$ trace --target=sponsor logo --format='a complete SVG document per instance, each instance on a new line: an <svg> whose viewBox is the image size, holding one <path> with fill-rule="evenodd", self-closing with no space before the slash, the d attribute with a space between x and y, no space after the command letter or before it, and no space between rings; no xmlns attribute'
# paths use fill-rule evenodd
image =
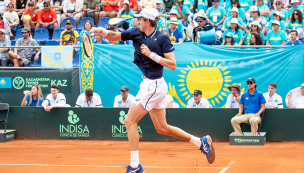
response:
<svg viewBox="0 0 304 173"><path fill-rule="evenodd" d="M68 87L67 82L69 80L65 79L60 79L42 78L23 78L19 76L13 79L13 87L16 89L21 89L25 87L26 88L31 88L33 84L34 85L39 84L42 89L47 88L48 88L52 85L56 85L64 87ZM1 79L0 81L1 83ZM46 82L48 83L45 83Z"/></svg>
<svg viewBox="0 0 304 173"><path fill-rule="evenodd" d="M10 77L0 77L0 88L11 88L11 82L12 78Z"/></svg>
<svg viewBox="0 0 304 173"><path fill-rule="evenodd" d="M80 120L80 118L75 114L73 110L71 110L68 112L68 116L69 115L67 119L70 124L66 125L62 124L60 124L60 128L59 134L60 132L60 137L90 137L89 134L89 130L87 125L83 125L77 124Z"/></svg>
<svg viewBox="0 0 304 173"><path fill-rule="evenodd" d="M13 138L14 136L14 134L10 134L12 135L6 135L6 139Z"/></svg>
<svg viewBox="0 0 304 173"><path fill-rule="evenodd" d="M242 139L236 138L234 139L236 143L259 143L259 139Z"/></svg>
<svg viewBox="0 0 304 173"><path fill-rule="evenodd" d="M128 136L127 131L125 126L124 121L127 115L124 111L120 111L120 115L118 121L119 119L120 125L112 125L112 137L127 138ZM138 124L139 137L142 138L142 131L139 125Z"/></svg>
<svg viewBox="0 0 304 173"><path fill-rule="evenodd" d="M22 89L24 87L25 83L24 79L22 77L18 76L19 77L15 77L13 81L13 85L15 89Z"/></svg>
<svg viewBox="0 0 304 173"><path fill-rule="evenodd" d="M210 153L208 151L205 143L203 143L203 149L205 152L206 153Z"/></svg>

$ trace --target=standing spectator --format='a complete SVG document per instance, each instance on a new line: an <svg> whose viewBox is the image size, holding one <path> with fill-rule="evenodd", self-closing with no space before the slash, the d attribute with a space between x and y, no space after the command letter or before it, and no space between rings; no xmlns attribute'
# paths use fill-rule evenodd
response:
<svg viewBox="0 0 304 173"><path fill-rule="evenodd" d="M171 43L183 43L183 33L180 31L176 29L177 25L178 25L177 18L171 18L170 22L168 23L170 23L169 36Z"/></svg>
<svg viewBox="0 0 304 173"><path fill-rule="evenodd" d="M222 28L222 25L226 17L226 12L224 8L219 6L219 0L212 0L213 7L209 8L206 15L207 17L207 21L213 26L219 30L223 29Z"/></svg>
<svg viewBox="0 0 304 173"><path fill-rule="evenodd" d="M202 95L202 91L200 90L195 90L193 94L193 98L189 99L187 104L187 108L209 108L210 106L207 99L203 98Z"/></svg>
<svg viewBox="0 0 304 173"><path fill-rule="evenodd" d="M268 31L273 30L272 26L272 22L275 21L279 21L280 23L280 27L279 29L285 32L286 32L286 28L285 23L280 16L281 16L280 11L279 13L278 11L274 13L273 16L274 19L270 21L269 22L268 27Z"/></svg>
<svg viewBox="0 0 304 173"><path fill-rule="evenodd" d="M231 120L232 127L234 128L235 134L236 135L243 135L242 131L240 127L240 123L247 122L249 121L251 125L251 132L252 136L255 136L258 128L258 123L260 123L261 119L260 115L265 111L265 104L266 102L264 97L262 93L261 92L256 90L256 82L254 78L250 78L246 81L247 83L249 91L242 94L239 104L240 104L239 111L239 113L234 117ZM241 114L244 112L246 114Z"/></svg>
<svg viewBox="0 0 304 173"><path fill-rule="evenodd" d="M228 95L227 100L225 106L225 108L239 108L239 104L242 93L240 89L240 85L236 83L232 84L234 85L228 87L228 88L231 92L232 93Z"/></svg>
<svg viewBox="0 0 304 173"><path fill-rule="evenodd" d="M32 92L26 91L25 91L23 100L21 104L22 107L26 106L28 103L28 106L39 106L41 107L43 102L44 102L42 91L40 85L36 84L32 86L31 91Z"/></svg>
<svg viewBox="0 0 304 173"><path fill-rule="evenodd" d="M138 9L143 10L145 8L156 8L156 0L140 0L139 2L139 6L140 8Z"/></svg>
<svg viewBox="0 0 304 173"><path fill-rule="evenodd" d="M300 10L302 14L303 17L304 13L303 15L303 10L302 6L299 6L299 0L291 0L291 6L293 7L289 8L288 13L288 17L291 18L292 13L293 15L294 10Z"/></svg>
<svg viewBox="0 0 304 173"><path fill-rule="evenodd" d="M292 91L288 93L287 98L287 102L286 100L288 108L304 108L304 83L298 88L297 88ZM292 92L296 90L299 90L299 92Z"/></svg>
<svg viewBox="0 0 304 173"><path fill-rule="evenodd" d="M58 29L56 20L57 16L56 12L50 8L50 2L48 1L46 1L42 4L44 5L44 9L41 9L38 15L38 24L36 24L36 29L43 28L44 28L48 30L54 30Z"/></svg>
<svg viewBox="0 0 304 173"><path fill-rule="evenodd" d="M9 48L0 48L0 65L4 66L2 67L7 67L8 63L9 55L8 56ZM0 29L0 46L11 46L11 42L8 38L7 36L6 38L6 31L4 29Z"/></svg>
<svg viewBox="0 0 304 173"><path fill-rule="evenodd" d="M24 27L30 28L29 29L29 30L34 29L36 28L37 20L38 22L38 17L39 15L37 11L36 12L34 8L34 4L33 2L29 2L28 5L28 10L26 10L23 14L21 18L22 21L24 21ZM25 16L27 16L27 15L31 17L30 19L26 19Z"/></svg>
<svg viewBox="0 0 304 173"><path fill-rule="evenodd" d="M274 19L274 15L276 12L280 12L280 16L283 22L284 21L286 24L288 21L288 12L287 10L283 8L283 4L281 0L277 0L275 4L276 9L272 11L272 15L271 13L270 19Z"/></svg>
<svg viewBox="0 0 304 173"><path fill-rule="evenodd" d="M130 10L133 10L136 14L138 10L138 4L137 0L129 0L129 6ZM123 8L122 5L122 3L125 1L121 0L118 5L119 7L119 11Z"/></svg>
<svg viewBox="0 0 304 173"><path fill-rule="evenodd" d="M101 0L101 3L103 7L103 12L102 10L99 14L99 19L104 18L102 17L106 17L115 18L117 16L117 12L116 12L117 10L118 0Z"/></svg>
<svg viewBox="0 0 304 173"><path fill-rule="evenodd" d="M26 10L27 9L29 8L27 6L28 0L13 0L13 6L15 9L13 10L17 12L19 17L18 16L18 20Z"/></svg>
<svg viewBox="0 0 304 173"><path fill-rule="evenodd" d="M228 14L227 17L231 17L231 11L233 8L237 8L238 10L238 16L236 17L242 18L243 21L245 21L245 11L240 5L238 0L232 0L231 3L232 4L231 8L228 9L227 14Z"/></svg>
<svg viewBox="0 0 304 173"><path fill-rule="evenodd" d="M10 0L3 0L1 1L0 2L0 14L2 14L6 11L8 10L6 8L10 2Z"/></svg>
<svg viewBox="0 0 304 173"><path fill-rule="evenodd" d="M254 33L258 34L258 36L259 34L262 41L262 44L261 45L265 45L265 37L263 33L261 31L259 23L257 21L253 21L255 22L252 22L250 27L250 31L247 32L244 37L244 45L250 45L251 41L251 38ZM259 45L261 44L255 43L258 45Z"/></svg>
<svg viewBox="0 0 304 173"><path fill-rule="evenodd" d="M176 6L171 9L172 12L173 8L175 11L176 9L178 13L177 18L177 19L181 20L181 21L184 25L186 24L184 24L188 17L188 16L190 13L189 9L184 5L183 4L184 1L182 0L177 0L176 2Z"/></svg>
<svg viewBox="0 0 304 173"><path fill-rule="evenodd" d="M237 46L238 45L235 41L233 37L235 35L231 32L227 33L223 38L223 43L220 45L228 45L233 46L233 45Z"/></svg>
<svg viewBox="0 0 304 173"><path fill-rule="evenodd" d="M34 58L34 62L35 61L39 60L40 48L15 48L13 53L11 50L8 54L11 62L13 63L15 67L18 67L24 65L28 65L32 60L32 56L35 50L37 52ZM29 37L30 33L30 31L27 27L23 28L21 32L22 32L23 38L18 39L16 42L15 46L36 46L38 47L39 45L36 40L33 39Z"/></svg>
<svg viewBox="0 0 304 173"><path fill-rule="evenodd" d="M270 11L268 6L265 4L264 4L263 0L256 0L257 5L256 5L258 8L261 16L263 16L268 22L269 20L269 16L268 18L269 12Z"/></svg>
<svg viewBox="0 0 304 173"><path fill-rule="evenodd" d="M275 83L270 83L268 86L268 92L263 94L264 97L266 101L265 107L268 108L283 108L283 106L282 97L276 93L275 92L277 88L277 84Z"/></svg>
<svg viewBox="0 0 304 173"><path fill-rule="evenodd" d="M291 31L292 30L297 30L298 34L298 38L301 39L303 39L304 37L304 32L303 34L304 26L304 22L302 14L300 11L301 10L294 10L292 14L291 18L288 23L286 29L289 34Z"/></svg>
<svg viewBox="0 0 304 173"><path fill-rule="evenodd" d="M19 19L18 15L14 10L14 6L11 2L8 6L8 11L6 11L3 15L3 19L7 21L8 25L10 27L10 31L12 29L15 29L19 23ZM9 34L12 36L12 33Z"/></svg>
<svg viewBox="0 0 304 173"><path fill-rule="evenodd" d="M245 24L242 19L243 18L237 17L238 15L238 8L234 7L233 7L230 12L231 12L231 17L227 17L224 21L222 29L223 33L225 30L225 29L230 27L230 23L232 19L237 19L238 23L238 27L242 30L245 30Z"/></svg>
<svg viewBox="0 0 304 173"><path fill-rule="evenodd" d="M234 40L238 45L242 45L243 43L244 38L243 31L239 28L238 21L236 18L233 18L230 22L230 27L225 30L222 36L223 40L222 42L224 43L226 41L224 40L225 36L229 33L233 33L234 34L233 36Z"/></svg>
<svg viewBox="0 0 304 173"><path fill-rule="evenodd" d="M121 94L115 97L114 103L114 107L130 107L134 99L134 96L130 94L129 93L129 88L127 86L123 86L120 90Z"/></svg>
<svg viewBox="0 0 304 173"><path fill-rule="evenodd" d="M11 33L10 26L9 28L8 24L6 20L3 20L2 14L0 14L0 29L4 29L6 32L6 37L9 38L10 38Z"/></svg>
<svg viewBox="0 0 304 173"><path fill-rule="evenodd" d="M58 28L62 27L61 26L61 16L63 12L64 0L55 0L51 1L53 2L54 9L56 12L57 16L57 20Z"/></svg>
<svg viewBox="0 0 304 173"><path fill-rule="evenodd" d="M122 4L123 8L120 10L117 16L117 18L123 18L121 19L130 18L127 20L123 20L116 25L116 28L123 28L125 30L129 29L130 25L131 25L132 19L134 15L135 14L133 10L130 10L129 3L129 1L128 0L124 0L124 2Z"/></svg>
<svg viewBox="0 0 304 173"><path fill-rule="evenodd" d="M84 0L83 5L83 7L82 18L89 17L93 19L94 19L95 23L95 26L98 26L99 16L98 18L99 5L100 1L96 0Z"/></svg>
<svg viewBox="0 0 304 173"><path fill-rule="evenodd" d="M204 12L204 5L203 0L194 0L194 13L199 13L199 11L203 10Z"/></svg>
<svg viewBox="0 0 304 173"><path fill-rule="evenodd" d="M264 45L264 41L262 39L260 34L256 33L252 33L250 41L250 45L254 45L252 46L257 45ZM261 49L258 47L254 48L252 49Z"/></svg>
<svg viewBox="0 0 304 173"><path fill-rule="evenodd" d="M244 9L246 13L250 13L249 9L250 11L250 9L253 5L252 0L239 0L239 3L242 9Z"/></svg>
<svg viewBox="0 0 304 173"><path fill-rule="evenodd" d="M61 31L60 42L60 46L65 45L73 45L77 44L77 39L79 36L78 32L73 30L73 28L72 30L73 25L72 21L68 20L67 19L66 26L66 30L62 32Z"/></svg>
<svg viewBox="0 0 304 173"><path fill-rule="evenodd" d="M64 94L60 93L59 92L59 87L56 85L52 85L51 88L51 94L48 94L43 103L42 102L42 106L46 112L50 112L51 109L56 108L65 107L66 105L66 98Z"/></svg>
<svg viewBox="0 0 304 173"><path fill-rule="evenodd" d="M76 102L76 106L74 107L102 107L102 104L100 96L96 93L94 93L92 89L86 89L85 93L80 94Z"/></svg>
<svg viewBox="0 0 304 173"><path fill-rule="evenodd" d="M251 18L247 21L246 32L248 32L252 23L255 21L257 21L261 27L260 29L263 34L265 34L266 30L267 21L266 20L264 17L260 16L260 13L257 7L256 6L252 6L254 7L251 7L251 12L250 12L252 17L253 18Z"/></svg>
<svg viewBox="0 0 304 173"><path fill-rule="evenodd" d="M285 45L285 44L287 40L287 38L285 32L281 30L279 30L280 24L280 22L278 21L273 21L272 24L273 30L272 30L267 33L266 40L266 45Z"/></svg>
<svg viewBox="0 0 304 173"><path fill-rule="evenodd" d="M194 42L198 42L197 39L197 35L199 31L204 31L211 30L213 28L212 25L207 22L206 21L206 17L204 13L202 14L201 15L201 11L200 11L196 19L197 19L198 26L193 29L193 33L192 40Z"/></svg>
<svg viewBox="0 0 304 173"><path fill-rule="evenodd" d="M164 6L167 12L169 12L172 8L172 7L176 6L176 1L174 0L164 0L163 4L164 2Z"/></svg>
<svg viewBox="0 0 304 173"><path fill-rule="evenodd" d="M65 18L70 17L74 18L76 22L77 28L79 28L80 20L82 16L83 5L83 1L81 0L65 0L64 3L63 10L63 14L61 16L61 23Z"/></svg>
<svg viewBox="0 0 304 173"><path fill-rule="evenodd" d="M44 4L43 6L44 0L37 0L36 6L34 7L38 10L36 11L40 11L42 9L43 9Z"/></svg>
<svg viewBox="0 0 304 173"><path fill-rule="evenodd" d="M298 45L302 45L302 42L298 40L297 41L298 33L296 30L292 30L290 34L290 41L289 41L284 44L290 46Z"/></svg>

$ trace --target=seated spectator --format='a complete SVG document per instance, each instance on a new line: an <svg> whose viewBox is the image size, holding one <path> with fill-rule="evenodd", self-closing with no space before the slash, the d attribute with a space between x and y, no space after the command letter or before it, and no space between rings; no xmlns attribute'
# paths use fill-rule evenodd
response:
<svg viewBox="0 0 304 173"><path fill-rule="evenodd" d="M233 8L237 8L238 10L238 16L236 17L243 19L241 20L245 21L245 11L240 5L239 1L237 0L231 0L231 9L230 7L227 11L227 17L231 17L231 11ZM226 2L227 4L227 1Z"/></svg>
<svg viewBox="0 0 304 173"><path fill-rule="evenodd" d="M65 107L66 105L66 98L64 94L60 93L59 92L59 86L55 85L52 85L51 88L51 94L48 94L43 103L42 102L42 106L46 112L50 112L51 109L56 108Z"/></svg>
<svg viewBox="0 0 304 173"><path fill-rule="evenodd" d="M254 46L255 45L264 45L264 41L262 39L260 34L256 33L252 33L250 41L250 45ZM252 48L255 49L262 49L264 48L255 47L257 48Z"/></svg>
<svg viewBox="0 0 304 173"><path fill-rule="evenodd" d="M164 108L172 108L173 106L173 97L170 95L166 95L165 103L166 107Z"/></svg>
<svg viewBox="0 0 304 173"><path fill-rule="evenodd" d="M178 11L174 9L173 8L170 12L169 20L167 22L167 28L170 29L170 23L169 23L172 17L173 18L177 18L178 14ZM177 29L183 32L184 30L183 24L182 24L181 20L177 19L177 22L178 24L176 28Z"/></svg>
<svg viewBox="0 0 304 173"><path fill-rule="evenodd" d="M231 32L230 32L226 34L222 40L224 41L220 44L223 45L228 45L233 46L233 45L237 46L238 45L235 41L233 37L235 35Z"/></svg>
<svg viewBox="0 0 304 173"><path fill-rule="evenodd" d="M15 48L13 53L11 50L8 54L11 62L12 63L14 64L14 67L20 67L18 66L28 65L32 60L32 56L35 50L35 52L37 52L34 58L34 62L35 61L39 60L40 48L38 48L39 45L35 39L30 38L30 30L26 27L21 30L23 36L24 37L17 40L15 46L37 46L37 48Z"/></svg>
<svg viewBox="0 0 304 173"><path fill-rule="evenodd" d="M7 12L7 8L6 8L10 2L10 0L2 0L4 1L0 1L0 14L3 14L6 10Z"/></svg>
<svg viewBox="0 0 304 173"><path fill-rule="evenodd" d="M74 107L102 107L102 104L100 96L96 93L94 93L92 89L87 89L85 92L85 93L80 94L76 102L76 106Z"/></svg>
<svg viewBox="0 0 304 173"><path fill-rule="evenodd" d="M285 44L287 40L287 38L285 32L281 30L279 30L280 24L280 22L278 21L273 21L272 24L273 30L269 31L266 36L266 45L285 45Z"/></svg>
<svg viewBox="0 0 304 173"><path fill-rule="evenodd" d="M7 67L9 58L8 51L9 53L9 48L0 48L0 65L4 67ZM11 46L11 42L6 35L6 31L5 30L1 28L0 31L0 46Z"/></svg>
<svg viewBox="0 0 304 173"><path fill-rule="evenodd" d="M101 3L103 7L103 12L102 10L99 14L99 19L104 18L102 17L106 17L115 18L117 16L117 12L116 12L117 10L118 0L101 0Z"/></svg>
<svg viewBox="0 0 304 173"><path fill-rule="evenodd" d="M137 0L129 0L129 6L130 10L133 10L136 14L138 10L138 4ZM125 1L121 0L118 4L119 8L119 12L123 7L122 6L122 3Z"/></svg>
<svg viewBox="0 0 304 173"><path fill-rule="evenodd" d="M163 0L156 0L156 9L157 9L159 13L159 17L165 17L166 15L165 16L166 11L163 7Z"/></svg>
<svg viewBox="0 0 304 173"><path fill-rule="evenodd" d="M194 4L195 4L194 0L184 0L183 5L187 7L191 13L194 13Z"/></svg>
<svg viewBox="0 0 304 173"><path fill-rule="evenodd" d="M235 43L239 44L237 45L242 45L243 43L244 37L243 32L240 28L239 30L238 20L235 18L233 18L230 22L230 27L226 29L225 30L222 36L223 40L222 43L225 43L225 39L224 41L225 36L229 33L233 33L233 36Z"/></svg>
<svg viewBox="0 0 304 173"><path fill-rule="evenodd" d="M169 40L170 38L171 43L183 43L183 33L180 31L176 29L177 25L178 25L177 18L172 18L169 23L170 23L169 36Z"/></svg>
<svg viewBox="0 0 304 173"><path fill-rule="evenodd" d="M280 22L280 26L279 30L281 30L285 32L286 32L286 28L285 23L280 16L281 16L280 12L277 11L277 12L273 14L273 18L274 18L273 20L269 21L268 27L268 31L273 30L272 26L272 22L274 21L278 21Z"/></svg>
<svg viewBox="0 0 304 173"><path fill-rule="evenodd" d="M113 108L114 107L128 107L128 109L131 105L134 99L134 96L130 94L129 93L129 88L127 86L123 86L120 90L120 92L121 94L115 97L114 104Z"/></svg>
<svg viewBox="0 0 304 173"><path fill-rule="evenodd" d="M131 30L135 28L139 27L139 22L138 18L134 17L133 16L132 23L132 24L128 30Z"/></svg>
<svg viewBox="0 0 304 173"><path fill-rule="evenodd" d="M255 21L257 21L261 27L260 29L263 34L267 33L266 32L266 28L267 22L265 18L261 16L260 17L260 13L257 7L256 6L252 6L254 7L251 7L251 12L250 12L252 17L253 18L251 18L248 20L247 21L246 32L248 32L252 23Z"/></svg>
<svg viewBox="0 0 304 173"><path fill-rule="evenodd" d="M177 6L176 5L176 1L174 0L164 0L163 4L164 2L164 7L167 12L169 12L172 8L173 7Z"/></svg>
<svg viewBox="0 0 304 173"><path fill-rule="evenodd" d="M8 25L10 27L10 31L12 29L15 29L19 23L19 19L18 15L14 10L14 6L11 2L9 5L8 3L8 11L6 11L3 15L3 19L7 21ZM10 36L12 36L12 33L10 33Z"/></svg>
<svg viewBox="0 0 304 173"><path fill-rule="evenodd" d="M291 18L292 13L293 15L294 10L300 10L302 14L302 16L304 16L303 11L302 5L301 7L299 4L299 0L291 0L291 8L289 8L288 13L288 17Z"/></svg>
<svg viewBox="0 0 304 173"><path fill-rule="evenodd" d="M239 0L239 3L242 9L244 9L245 13L250 13L250 10L253 5L253 1L251 0Z"/></svg>
<svg viewBox="0 0 304 173"><path fill-rule="evenodd" d="M263 94L264 97L266 101L265 107L268 108L283 108L283 106L282 97L276 93L275 93L277 86L277 84L275 83L270 83L268 86L268 92Z"/></svg>
<svg viewBox="0 0 304 173"><path fill-rule="evenodd" d="M76 22L77 28L79 28L80 22L82 15L83 5L83 1L81 0L66 0L64 1L63 10L63 14L61 16L61 24L62 26L62 22L65 18L70 17L74 18Z"/></svg>
<svg viewBox="0 0 304 173"><path fill-rule="evenodd" d="M77 44L77 39L79 36L78 32L72 29L73 25L72 21L68 20L67 19L66 26L66 30L62 32L61 31L60 42L60 46L65 45L73 45Z"/></svg>
<svg viewBox="0 0 304 173"><path fill-rule="evenodd" d="M37 2L33 1L35 3L36 3L34 7L35 7L35 8L38 12L44 8L44 3L45 1L49 1L50 2L50 6L53 7L53 2L52 2L49 0L37 0Z"/></svg>
<svg viewBox="0 0 304 173"><path fill-rule="evenodd" d="M224 32L226 28L229 28L230 27L230 23L232 19L237 19L238 23L238 25L237 23L238 27L242 30L245 30L245 24L242 19L242 18L237 17L238 15L238 8L234 7L235 8L232 8L230 12L231 12L231 17L227 17L224 22L223 24L222 31Z"/></svg>
<svg viewBox="0 0 304 173"><path fill-rule="evenodd" d="M250 31L245 34L244 39L244 45L251 45L251 38L254 33L258 34L258 36L259 34L262 41L262 43L260 44L261 43L256 43L257 45L265 45L265 38L263 33L261 32L259 23L256 21L255 21L251 24L250 29L251 27Z"/></svg>
<svg viewBox="0 0 304 173"><path fill-rule="evenodd" d="M303 43L301 41L297 40L298 34L299 33L295 30L292 30L290 34L290 41L286 42L285 45L291 46L298 45L302 45Z"/></svg>
<svg viewBox="0 0 304 173"><path fill-rule="evenodd" d="M240 85L236 83L232 84L234 85L228 87L228 88L231 92L232 93L228 95L227 100L225 106L225 108L239 108L239 105L240 99L243 93L242 93L240 89Z"/></svg>
<svg viewBox="0 0 304 173"><path fill-rule="evenodd" d="M239 105L240 103L239 112L235 117L234 116L231 120L232 127L234 128L235 134L236 135L243 135L242 131L240 127L240 123L246 122L250 122L251 126L251 132L252 136L255 136L258 129L258 125L261 121L261 119L260 115L264 112L265 108L265 104L266 102L264 97L262 93L261 92L256 90L256 82L254 78L250 78L245 82L247 82L248 88L248 92L243 93L240 100Z"/></svg>
<svg viewBox="0 0 304 173"><path fill-rule="evenodd" d="M269 10L270 11L268 6L266 5L268 4L264 4L263 0L256 0L256 6L258 7L260 14L260 16L262 16L267 20L265 21L269 21L269 16L268 18L269 14Z"/></svg>
<svg viewBox="0 0 304 173"><path fill-rule="evenodd" d="M122 29L126 30L130 27L132 19L134 15L135 14L133 10L130 10L129 3L129 1L128 0L124 0L124 2L122 4L123 8L119 12L117 16L117 18L121 18L123 19L130 18L127 20L123 20L116 25L116 28L124 28Z"/></svg>
<svg viewBox="0 0 304 173"><path fill-rule="evenodd" d="M206 22L206 18L205 14L199 14L196 19L198 24L198 26L193 29L193 33L192 40L193 42L197 42L197 35L199 31L205 31L210 30L214 27L212 25Z"/></svg>
<svg viewBox="0 0 304 173"><path fill-rule="evenodd" d="M176 2L176 6L171 9L172 12L173 8L175 11L176 9L178 13L177 18L177 19L181 20L181 22L185 25L184 23L186 23L186 21L190 13L189 9L184 5L183 4L184 1L182 0L177 0Z"/></svg>
<svg viewBox="0 0 304 173"><path fill-rule="evenodd" d="M82 38L84 33L85 33L91 36L90 30L92 29L93 25L90 20L86 20L88 21L85 21L84 25L84 29L80 32L78 39L79 42L80 40L80 44L82 42ZM92 42L96 41L94 40L96 39L92 38Z"/></svg>
<svg viewBox="0 0 304 173"><path fill-rule="evenodd" d="M95 34L95 38L94 36L95 39L96 40L91 43L95 44L109 44L109 42L104 40L104 38L99 34Z"/></svg>
<svg viewBox="0 0 304 173"><path fill-rule="evenodd" d="M287 102L288 109L289 108L304 108L304 82L301 86L295 89L288 93L286 102Z"/></svg>
<svg viewBox="0 0 304 173"><path fill-rule="evenodd" d="M195 90L193 94L193 98L189 99L187 104L187 108L209 108L210 106L207 99L203 98L202 95L202 91L200 90Z"/></svg>
<svg viewBox="0 0 304 173"><path fill-rule="evenodd" d="M63 13L64 0L52 0L53 4L53 7L56 12L57 16L57 20L58 28L62 27L61 26L61 16ZM51 5L52 7L52 4Z"/></svg>
<svg viewBox="0 0 304 173"><path fill-rule="evenodd" d="M207 14L206 13L207 20L211 25L219 30L223 29L222 28L222 25L226 17L226 12L224 8L220 6L219 5L219 0L212 0L212 1L213 6L212 7L208 9Z"/></svg>
<svg viewBox="0 0 304 173"><path fill-rule="evenodd" d="M304 22L302 14L300 11L301 10L294 10L292 14L291 18L288 23L286 29L288 34L289 32L290 34L291 30L297 30L298 34L298 38L301 39L303 39L304 37L304 32L303 34L304 26Z"/></svg>
<svg viewBox="0 0 304 173"><path fill-rule="evenodd" d="M143 10L145 8L156 8L156 0L140 0L139 3L139 10Z"/></svg>
<svg viewBox="0 0 304 173"><path fill-rule="evenodd" d="M38 15L38 23L36 25L36 29L43 28L47 29L48 30L56 30L58 28L57 25L57 19L56 21L57 16L56 12L50 7L50 2L48 1L46 1L42 4L44 5L44 9L41 9Z"/></svg>
<svg viewBox="0 0 304 173"><path fill-rule="evenodd" d="M288 11L287 11L289 4L289 0L274 0L273 2L273 6L274 10L278 10L279 8L276 2L280 1L282 6L281 8L285 9L287 12L285 15L286 18L288 18ZM280 10L279 11L282 13Z"/></svg>
<svg viewBox="0 0 304 173"><path fill-rule="evenodd" d="M99 19L98 15L99 9L99 5L100 1L98 0L84 0L83 5L83 7L82 18L89 17L93 19L94 19L95 23L95 25L97 28Z"/></svg>
<svg viewBox="0 0 304 173"><path fill-rule="evenodd" d="M3 20L2 14L0 14L0 29L4 29L6 33L6 37L9 39L10 39L11 31L9 26L6 20Z"/></svg>
<svg viewBox="0 0 304 173"><path fill-rule="evenodd" d="M203 0L194 0L194 4L193 13L199 13L199 11L203 10L204 12L204 6L203 2L204 4Z"/></svg>
<svg viewBox="0 0 304 173"><path fill-rule="evenodd" d="M24 96L23 100L21 104L22 107L26 106L28 103L28 106L42 106L42 104L44 101L42 91L40 85L36 84L32 86L31 91L24 91Z"/></svg>
<svg viewBox="0 0 304 173"><path fill-rule="evenodd" d="M13 5L14 11L16 11L18 15L18 18L19 20L22 15L26 10L27 8L28 10L27 4L27 0L23 0L21 3L21 0L14 0L12 1ZM21 23L20 24L21 26Z"/></svg>
<svg viewBox="0 0 304 173"><path fill-rule="evenodd" d="M280 17L283 22L287 23L288 21L288 12L287 10L283 8L283 4L281 0L277 0L275 4L276 9L272 11L272 13L270 17L270 19L274 19L274 15L276 12L280 12ZM288 3L289 5L289 2Z"/></svg>
<svg viewBox="0 0 304 173"><path fill-rule="evenodd" d="M39 15L37 11L36 12L34 8L34 4L33 2L29 2L28 5L28 10L25 11L22 16L21 18L22 22L23 20L24 26L25 27L29 28L29 30L34 29L36 28L37 20L38 22L38 17ZM29 15L30 17L28 20L27 18ZM27 17L25 17L26 15Z"/></svg>

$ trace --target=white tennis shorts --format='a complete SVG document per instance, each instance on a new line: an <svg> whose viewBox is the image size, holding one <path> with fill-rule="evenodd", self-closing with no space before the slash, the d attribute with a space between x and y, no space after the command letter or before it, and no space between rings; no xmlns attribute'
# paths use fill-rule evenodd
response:
<svg viewBox="0 0 304 173"><path fill-rule="evenodd" d="M144 108L148 111L149 111L154 108L157 109L162 109L166 107L165 102L166 97L167 93L167 85L163 77L162 78L153 80L148 79L144 79L141 83L140 85L140 89L133 102L134 103L137 105L142 104Z"/></svg>

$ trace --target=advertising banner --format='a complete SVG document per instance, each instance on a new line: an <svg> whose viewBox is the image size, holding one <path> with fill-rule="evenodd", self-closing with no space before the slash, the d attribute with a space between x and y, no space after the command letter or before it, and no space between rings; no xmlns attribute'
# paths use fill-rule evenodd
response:
<svg viewBox="0 0 304 173"><path fill-rule="evenodd" d="M42 50L41 58L41 67L44 69L72 69L73 67L73 47L71 46L44 46L40 49Z"/></svg>

